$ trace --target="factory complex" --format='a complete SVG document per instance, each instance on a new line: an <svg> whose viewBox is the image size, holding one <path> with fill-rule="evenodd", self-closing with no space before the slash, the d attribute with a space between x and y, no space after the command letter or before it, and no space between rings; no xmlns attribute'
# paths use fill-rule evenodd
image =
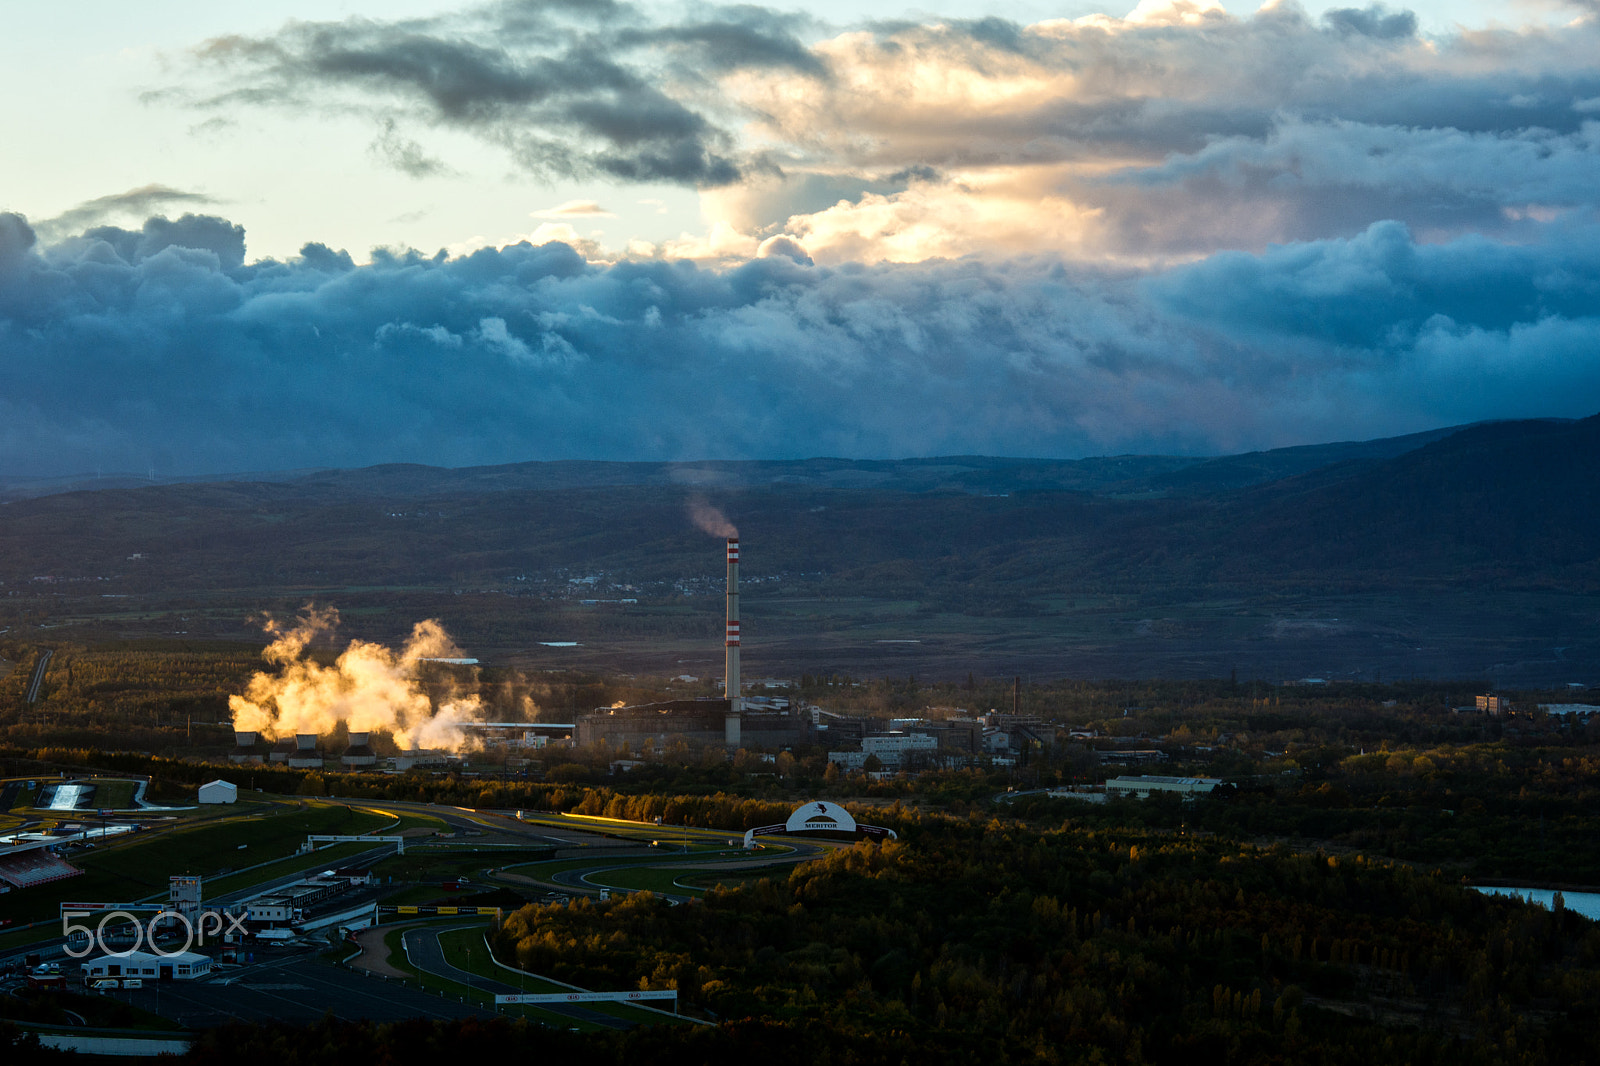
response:
<svg viewBox="0 0 1600 1066"><path fill-rule="evenodd" d="M523 766L542 749L557 747L606 750L624 769L638 760L709 749L770 753L820 748L839 769L880 774L973 765L981 759L1003 766L1028 747L1053 746L1057 727L1017 713L976 716L960 709L937 718L890 718L840 714L789 697L795 682L779 678L759 679L749 686L763 693L747 695L741 677L742 624L739 589L740 542L736 536L725 538L726 600L722 696L604 707L576 713L572 722L460 722L459 727L467 748L504 751L507 768ZM292 769L393 772L414 770L465 771L468 758L463 751L412 749L381 758L371 746L372 734L350 729L347 747L337 753L325 750L322 736L303 733L271 740L256 732L239 730L229 759L236 764L280 764Z"/></svg>

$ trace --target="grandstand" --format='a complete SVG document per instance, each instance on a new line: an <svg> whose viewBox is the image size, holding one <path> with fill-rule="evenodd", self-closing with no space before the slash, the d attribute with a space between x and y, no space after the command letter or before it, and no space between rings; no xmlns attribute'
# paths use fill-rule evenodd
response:
<svg viewBox="0 0 1600 1066"><path fill-rule="evenodd" d="M79 874L83 872L47 850L41 849L30 849L0 856L0 880L13 888L26 888L59 880Z"/></svg>

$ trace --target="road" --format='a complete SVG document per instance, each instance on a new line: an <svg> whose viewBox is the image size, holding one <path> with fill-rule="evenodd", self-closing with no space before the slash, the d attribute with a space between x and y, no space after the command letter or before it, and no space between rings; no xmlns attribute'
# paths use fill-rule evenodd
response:
<svg viewBox="0 0 1600 1066"><path fill-rule="evenodd" d="M491 1009L438 996L411 986L329 966L313 956L301 955L257 965L218 980L199 982L151 982L143 989L118 991L107 994L193 1028L213 1026L235 1019L250 1021L280 1020L298 1024L314 1022L328 1013L343 1020L398 1021L416 1017L438 1019L493 1017Z"/></svg>
<svg viewBox="0 0 1600 1066"><path fill-rule="evenodd" d="M402 941L408 961L419 969L458 983L496 995L516 994L524 990L509 984L474 974L456 967L448 962L438 938L443 933L474 926L458 925L445 928L413 928L403 934ZM632 1023L603 1013L568 1004L539 1005L539 1008L573 1020L615 1029L633 1028Z"/></svg>
<svg viewBox="0 0 1600 1066"><path fill-rule="evenodd" d="M36 665L28 686L25 697L25 702L30 703L36 702L42 682L47 672L48 665L53 655L53 649L45 649L42 653L39 661Z"/></svg>

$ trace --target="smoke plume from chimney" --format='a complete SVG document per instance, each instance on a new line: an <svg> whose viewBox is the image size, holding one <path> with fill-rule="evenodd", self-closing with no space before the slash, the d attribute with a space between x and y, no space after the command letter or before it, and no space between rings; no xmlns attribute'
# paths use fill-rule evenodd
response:
<svg viewBox="0 0 1600 1066"><path fill-rule="evenodd" d="M690 518L697 527L711 536L722 538L737 538L739 534L737 529L720 510L710 505L702 499L691 499L688 505Z"/></svg>
<svg viewBox="0 0 1600 1066"><path fill-rule="evenodd" d="M317 635L338 626L337 610L308 607L290 628L269 620L265 629L277 638L263 651L263 658L281 668L277 673L258 672L251 678L245 694L229 696L236 730L252 730L274 739L299 734L327 735L342 720L352 732L390 732L401 748L427 748L459 751L471 744L462 724L481 718L481 702L475 693L448 699L435 710L419 678L419 665L424 659L463 657L437 620L419 621L399 652L374 643L353 640L330 668L302 656Z"/></svg>

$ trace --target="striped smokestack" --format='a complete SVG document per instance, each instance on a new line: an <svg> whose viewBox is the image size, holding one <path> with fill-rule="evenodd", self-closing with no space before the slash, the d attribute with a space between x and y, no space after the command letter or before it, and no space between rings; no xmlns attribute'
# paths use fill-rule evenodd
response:
<svg viewBox="0 0 1600 1066"><path fill-rule="evenodd" d="M727 542L727 594L725 645L725 693L730 704L725 726L725 740L729 747L737 747L740 742L740 714L742 709L740 671L740 618L738 584L739 542L737 537L728 537Z"/></svg>
<svg viewBox="0 0 1600 1066"><path fill-rule="evenodd" d="M739 541L734 537L727 539L727 594L725 652L725 689L730 702L730 710L736 713L740 710L740 618L738 585Z"/></svg>

